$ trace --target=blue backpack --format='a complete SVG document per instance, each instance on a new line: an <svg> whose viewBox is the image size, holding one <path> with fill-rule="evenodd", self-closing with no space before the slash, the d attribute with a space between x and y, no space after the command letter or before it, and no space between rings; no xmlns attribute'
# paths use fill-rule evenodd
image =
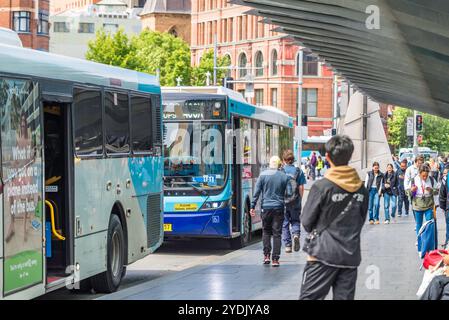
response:
<svg viewBox="0 0 449 320"><path fill-rule="evenodd" d="M437 224L435 219L431 219L423 224L423 225L419 231L418 236L418 253L420 258L423 259L426 253L434 250L438 249L438 241L437 228Z"/></svg>

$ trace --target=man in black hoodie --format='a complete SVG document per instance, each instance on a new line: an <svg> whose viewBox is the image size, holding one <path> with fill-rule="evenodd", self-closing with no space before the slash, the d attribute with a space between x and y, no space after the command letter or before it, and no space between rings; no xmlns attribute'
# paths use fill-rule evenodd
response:
<svg viewBox="0 0 449 320"><path fill-rule="evenodd" d="M324 299L333 287L333 300L354 300L357 275L357 269L361 261L360 237L362 228L366 219L368 206L368 193L355 169L347 166L354 150L354 145L349 137L337 135L331 138L326 144L326 158L332 166L326 173L324 179L315 182L311 188L307 201L301 215L301 219L304 229L309 233L304 250L308 255L307 263L304 270L300 296L300 300L313 300Z"/></svg>

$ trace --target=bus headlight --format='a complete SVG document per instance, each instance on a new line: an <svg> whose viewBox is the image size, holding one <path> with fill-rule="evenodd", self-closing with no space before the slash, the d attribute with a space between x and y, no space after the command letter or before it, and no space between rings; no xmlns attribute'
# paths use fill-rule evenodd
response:
<svg viewBox="0 0 449 320"><path fill-rule="evenodd" d="M200 209L200 211L213 210L221 209L226 207L229 203L229 200L225 200L227 201L215 201L205 202Z"/></svg>

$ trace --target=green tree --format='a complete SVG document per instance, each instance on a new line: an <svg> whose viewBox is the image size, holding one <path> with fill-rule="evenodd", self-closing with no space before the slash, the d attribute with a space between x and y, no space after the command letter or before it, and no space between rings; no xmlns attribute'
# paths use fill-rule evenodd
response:
<svg viewBox="0 0 449 320"><path fill-rule="evenodd" d="M119 30L114 36L101 30L96 33L96 39L89 43L86 55L86 59L102 63L130 69L151 74L156 74L157 70L160 69L160 81L162 86L172 86L176 85L176 78L181 76L183 85L190 85L191 73L192 69L190 63L190 49L188 44L181 39L166 33L145 30L138 35L129 39L123 30Z"/></svg>
<svg viewBox="0 0 449 320"><path fill-rule="evenodd" d="M423 135L423 140L420 146L424 146L440 152L449 152L449 141L447 138L447 133L449 130L449 120L436 116L424 113L420 113L423 115L423 131L418 134ZM396 107L391 118L388 121L388 130L389 136L388 141L390 145L394 146L396 150L402 147L407 147L407 140L406 129L407 117L413 117L413 110L397 107Z"/></svg>
<svg viewBox="0 0 449 320"><path fill-rule="evenodd" d="M132 38L132 44L136 50L135 54L138 65L138 71L154 74L158 68L160 72L161 85L166 86L174 86L177 84L176 80L177 76L182 78L182 85L190 85L191 73L190 49L188 44L181 39L167 33L163 33L152 31L146 29L139 36Z"/></svg>
<svg viewBox="0 0 449 320"><path fill-rule="evenodd" d="M192 85L197 86L205 86L207 77L206 74L208 71L211 75L211 84L213 80L214 62L214 54L213 49L209 49L211 50L206 51L202 57L198 66L193 68L192 75ZM231 62L229 56L226 55L222 57L217 57L217 67L225 67L230 66ZM222 80L226 75L227 69L217 69L217 82L221 84Z"/></svg>
<svg viewBox="0 0 449 320"><path fill-rule="evenodd" d="M131 69L136 69L137 67L135 56L134 54L135 50L129 38L124 32L121 27L113 36L102 29L96 32L96 38L88 43L88 50L86 54L86 59L89 60L105 64Z"/></svg>
<svg viewBox="0 0 449 320"><path fill-rule="evenodd" d="M397 150L402 147L407 147L407 136L406 131L407 117L413 116L413 111L409 109L404 108L396 107L393 112L392 117L388 119L388 143L392 146Z"/></svg>

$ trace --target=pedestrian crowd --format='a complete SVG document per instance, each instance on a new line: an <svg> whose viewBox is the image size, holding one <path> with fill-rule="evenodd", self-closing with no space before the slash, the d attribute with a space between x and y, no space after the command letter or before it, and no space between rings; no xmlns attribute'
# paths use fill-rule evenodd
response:
<svg viewBox="0 0 449 320"><path fill-rule="evenodd" d="M415 221L415 229L418 240L415 244L418 248L425 264L435 247L429 247L429 236L424 236L432 222L436 220L436 210L438 206L445 212L446 232L444 247L448 246L449 238L449 184L447 176L449 169L447 158L430 159L426 162L423 156L417 155L412 165L405 159L401 161L395 156L382 173L379 162L373 163L363 182L355 169L348 165L354 150L354 144L348 136L336 135L325 144L325 159L313 152L306 165L306 172L294 166L295 158L292 150L284 150L282 162L276 155L270 159L269 168L261 173L257 181L250 212L254 217L257 204L260 198L263 236L263 264L280 267L279 260L283 241L287 254L300 250L301 225L307 233L303 247L308 256L304 270L299 299L309 300L324 299L332 288L333 299L354 300L357 275L357 269L361 262L360 236L368 215L369 225L380 225L379 209L383 198L384 217L383 224L396 223L396 218L407 217L412 213ZM314 180L318 177L322 177L311 186L306 203L302 209L302 199L307 178ZM426 286L427 290L423 297L430 297L429 290L435 291L435 281ZM445 265L449 260L446 251L441 253L440 265ZM435 195L439 195L439 202L435 202Z"/></svg>

